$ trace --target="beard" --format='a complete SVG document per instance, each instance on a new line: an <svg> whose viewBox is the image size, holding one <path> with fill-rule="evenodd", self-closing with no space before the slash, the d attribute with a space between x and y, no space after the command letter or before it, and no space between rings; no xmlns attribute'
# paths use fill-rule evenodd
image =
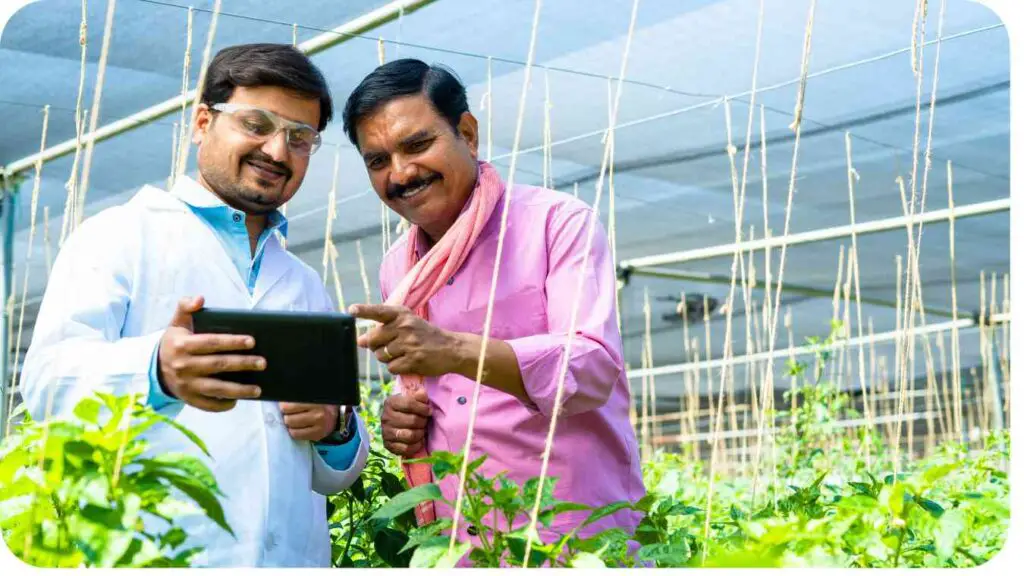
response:
<svg viewBox="0 0 1024 576"><path fill-rule="evenodd" d="M241 173L242 169L249 157L247 156L240 161L239 177L234 177L216 167L200 162L199 171L203 179L220 199L233 208L254 215L266 215L275 211L283 204L284 188L290 180L291 176L290 172L280 183L274 184L259 178L256 179L257 185L247 184L242 180Z"/></svg>

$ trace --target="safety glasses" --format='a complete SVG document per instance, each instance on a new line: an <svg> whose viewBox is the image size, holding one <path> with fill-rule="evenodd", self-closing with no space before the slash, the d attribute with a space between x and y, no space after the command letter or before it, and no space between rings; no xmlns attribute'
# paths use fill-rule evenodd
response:
<svg viewBox="0 0 1024 576"><path fill-rule="evenodd" d="M229 115L232 119L231 125L238 132L252 139L265 142L277 135L281 130L285 131L287 146L292 153L301 156L310 156L318 150L321 144L321 135L317 130L307 124L289 121L284 119L270 111L255 107L237 104L225 103L219 103L212 106L213 110Z"/></svg>

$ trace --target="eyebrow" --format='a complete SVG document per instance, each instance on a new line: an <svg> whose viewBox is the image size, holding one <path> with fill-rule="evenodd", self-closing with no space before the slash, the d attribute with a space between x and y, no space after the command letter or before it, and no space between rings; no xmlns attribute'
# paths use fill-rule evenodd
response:
<svg viewBox="0 0 1024 576"><path fill-rule="evenodd" d="M399 143L399 147L406 147L416 142L427 138L432 136L431 132L425 129L418 131L411 135L403 139Z"/></svg>

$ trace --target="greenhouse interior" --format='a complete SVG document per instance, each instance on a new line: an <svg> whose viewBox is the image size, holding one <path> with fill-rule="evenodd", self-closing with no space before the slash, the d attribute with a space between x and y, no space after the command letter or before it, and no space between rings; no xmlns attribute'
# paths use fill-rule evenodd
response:
<svg viewBox="0 0 1024 576"><path fill-rule="evenodd" d="M558 191L588 205L608 250L628 407L625 441L636 451L644 499L624 506L640 520L605 533L576 532L554 540L531 535L547 497L525 484L509 523L457 541L451 523L418 527L410 512L426 492L405 483L402 461L381 444L381 410L395 383L380 355L359 349L360 414L373 440L357 487L326 496L327 567L478 566L693 566L965 567L985 564L1003 548L1009 524L1010 334L1010 47L1006 26L990 6L970 0L819 2L815 0L547 0L389 0L266 2L240 0L37 0L16 9L0 31L0 167L4 319L2 323L0 526L14 555L36 566L188 566L193 559L261 565L248 556L188 555L177 538L141 537L116 488L124 445L109 493L87 506L117 513L96 525L97 516L26 503L34 490L66 495L73 470L93 469L53 455L46 427L22 408L21 376L55 260L82 222L133 199L145 185L168 191L179 175L198 177L193 115L204 68L220 49L254 42L297 47L324 74L336 107L299 190L281 209L289 224L283 247L315 271L337 312L359 303L381 304L383 257L408 229L408 221L380 201L360 152L342 128L342 106L364 78L385 63L410 58L448 67L466 88L468 108L479 124L479 153L506 182ZM525 478L568 473L557 435L581 415L535 415L541 451L524 455ZM452 446L459 498L504 512L490 483L464 468L463 446ZM557 305L587 310L578 293L560 295ZM487 302L489 280L473 286ZM199 504L211 519L220 506Z"/></svg>

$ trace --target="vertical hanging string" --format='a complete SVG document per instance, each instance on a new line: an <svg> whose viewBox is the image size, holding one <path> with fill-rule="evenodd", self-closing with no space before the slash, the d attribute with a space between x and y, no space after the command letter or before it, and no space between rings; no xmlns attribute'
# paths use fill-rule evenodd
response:
<svg viewBox="0 0 1024 576"><path fill-rule="evenodd" d="M66 195L64 211L58 243L58 247L62 246L70 228L70 223L73 219L74 200L77 196L78 184L78 172L82 149L82 138L84 131L84 118L82 109L86 66L87 38L87 0L82 0L81 7L81 20L79 29L80 61L79 83L76 102L75 118L76 140L76 147L70 176L65 185Z"/></svg>
<svg viewBox="0 0 1024 576"><path fill-rule="evenodd" d="M46 267L46 276L48 282L52 266L52 249L50 235L50 213L49 206L44 206L43 211L44 229L44 243Z"/></svg>
<svg viewBox="0 0 1024 576"><path fill-rule="evenodd" d="M95 142L94 132L97 128L106 68L109 54L109 48L113 25L113 19L117 0L108 0L105 25L92 104L90 111L90 120L89 129L91 136L86 145L85 158L82 174L82 178L76 199L74 227L78 227L84 216L84 209L88 188Z"/></svg>
<svg viewBox="0 0 1024 576"><path fill-rule="evenodd" d="M493 155L493 86L492 77L492 56L487 56L487 71L486 108L487 116L486 139L486 158L489 163Z"/></svg>
<svg viewBox="0 0 1024 576"><path fill-rule="evenodd" d="M332 238L333 234L333 224L336 218L337 213L336 208L336 199L337 183L340 161L340 146L336 145L334 158L331 187L328 196L326 215L324 238L324 248L322 260L323 271L322 275L324 286L326 286L328 275L328 268L329 260L332 256L331 248L333 244Z"/></svg>
<svg viewBox="0 0 1024 576"><path fill-rule="evenodd" d="M958 444L963 442L962 401L962 388L960 362L960 345L959 330L957 324L959 312L957 301L957 286L956 281L957 277L955 261L955 226L953 188L953 179L952 162L947 160L947 181L949 216L949 245L951 288L951 307L953 315L953 326L951 339L952 343L953 385L954 407L954 426Z"/></svg>
<svg viewBox="0 0 1024 576"><path fill-rule="evenodd" d="M195 95L193 99L190 124L194 125L197 111L201 101L203 91L205 87L207 68L209 64L221 7L221 0L215 0L203 55L199 78L195 88ZM189 139L185 138L178 142L181 147L178 156L179 162L175 176L183 175L186 170L190 152ZM186 133L191 134L191 129Z"/></svg>
<svg viewBox="0 0 1024 576"><path fill-rule="evenodd" d="M482 337L481 351L479 355L467 433L463 453L463 459L459 477L459 482L453 517L449 547L449 553L453 553L458 535L458 528L471 447L487 346L489 342L495 298L506 231L510 200L513 194L523 124L535 52L542 0L536 0L531 31L527 60L524 67L524 78L521 91L510 166L503 203L493 271Z"/></svg>
<svg viewBox="0 0 1024 576"><path fill-rule="evenodd" d="M177 163L178 137L178 122L172 122L172 139L171 164L169 174L167 180L167 189L170 190L173 188L175 176L175 170Z"/></svg>
<svg viewBox="0 0 1024 576"><path fill-rule="evenodd" d="M612 77L607 77L609 127L608 137L611 150L609 164L609 199L608 236L611 253L611 261L617 264L617 247L614 172L615 144L615 125L611 118L612 110ZM620 301L621 285L616 281L616 292L614 301L617 327L621 334L621 305ZM578 198L578 181L574 186L574 195ZM633 395L630 391L630 403Z"/></svg>
<svg viewBox="0 0 1024 576"><path fill-rule="evenodd" d="M176 143L176 152L173 157L175 163L172 167L171 187L177 179L178 172L177 168L180 154L188 145L184 143L190 138L187 129L188 125L187 110L187 98L191 65L191 57L193 38L194 16L194 9L190 6L187 14L186 37L186 46L183 61L181 92L182 96L179 126L180 131Z"/></svg>
<svg viewBox="0 0 1024 576"><path fill-rule="evenodd" d="M20 384L18 378L21 372L17 367L20 359L20 354L29 278L31 269L30 265L32 256L35 236L42 167L42 155L46 147L50 108L48 104L43 109L43 124L40 142L40 150L35 166L35 174L31 196L30 215L30 227L24 266L23 284L21 293L19 317L13 357L9 390L9 403L7 414L11 414L15 392ZM8 418L6 436L10 431L11 418Z"/></svg>
<svg viewBox="0 0 1024 576"><path fill-rule="evenodd" d="M563 399L566 376L576 330L580 300L587 272L589 256L592 248L599 219L601 200L606 172L610 161L611 149L611 138L607 138L605 146L594 199L586 245L583 251L583 259L577 283L565 348L562 354L553 411L543 454L537 494L532 508L529 526L526 532L527 542L523 566L527 568L534 539L543 493L543 487L547 475L558 417ZM613 122L609 125L609 131L617 120L623 85L636 24L639 0L634 0L631 15L629 27L622 56L612 117Z"/></svg>

